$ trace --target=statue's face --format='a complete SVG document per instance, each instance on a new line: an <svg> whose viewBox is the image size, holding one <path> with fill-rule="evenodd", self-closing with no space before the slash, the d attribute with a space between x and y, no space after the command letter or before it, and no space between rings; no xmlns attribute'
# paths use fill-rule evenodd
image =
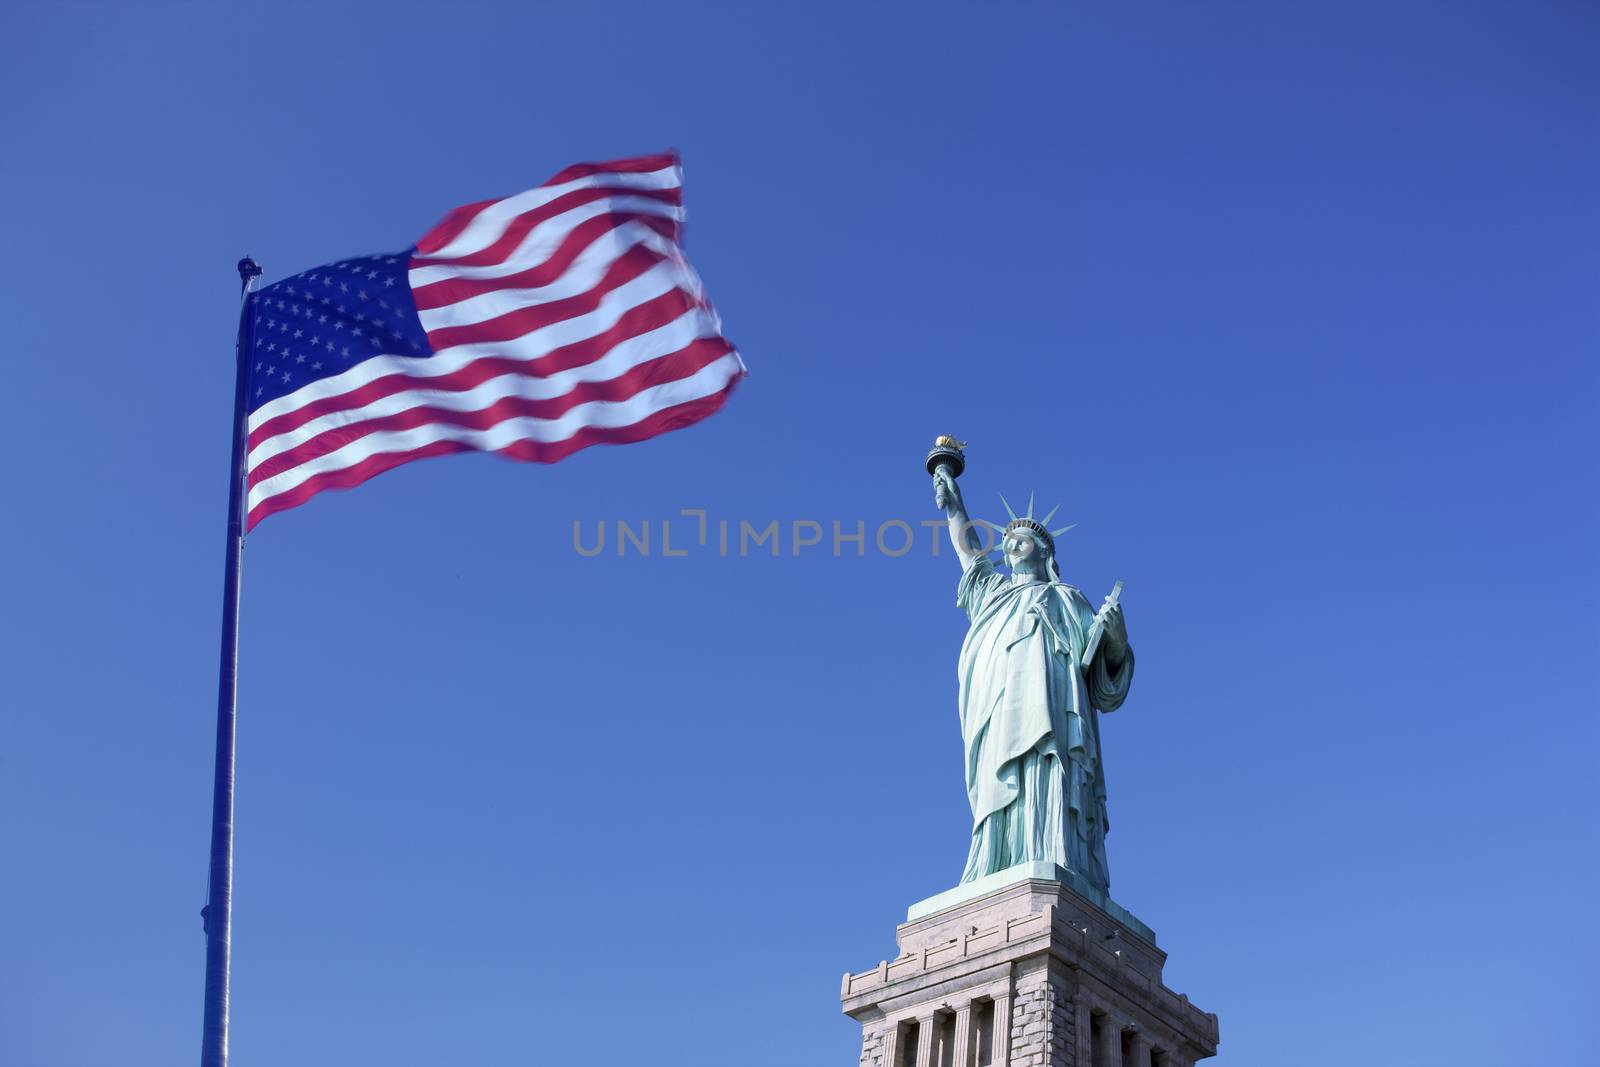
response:
<svg viewBox="0 0 1600 1067"><path fill-rule="evenodd" d="M1007 564L1014 572L1029 573L1041 572L1043 567L1046 554L1042 546L1033 534L1022 529L1016 529L1006 535L1002 547Z"/></svg>

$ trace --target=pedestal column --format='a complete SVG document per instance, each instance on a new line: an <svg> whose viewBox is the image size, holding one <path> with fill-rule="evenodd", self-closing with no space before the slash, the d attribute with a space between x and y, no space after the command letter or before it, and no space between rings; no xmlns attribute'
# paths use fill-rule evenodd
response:
<svg viewBox="0 0 1600 1067"><path fill-rule="evenodd" d="M901 1032L901 1026L897 1024L888 1028L884 1033L879 1053L874 1062L881 1067L899 1067L902 1057L900 1050ZM868 1063L868 1052L864 1049L862 1060L863 1065Z"/></svg>
<svg viewBox="0 0 1600 1067"><path fill-rule="evenodd" d="M1121 1026L1117 1020L1108 1013L1100 1016L1100 1025L1095 1034L1097 1044L1093 1061L1094 1067L1123 1067L1122 1060Z"/></svg>
<svg viewBox="0 0 1600 1067"><path fill-rule="evenodd" d="M1125 1057L1124 1067L1153 1067L1151 1060L1152 1047L1149 1038L1142 1031L1136 1030L1130 1035L1128 1042L1129 1055Z"/></svg>
<svg viewBox="0 0 1600 1067"><path fill-rule="evenodd" d="M1088 1067L1093 1063L1092 1025L1092 1012L1087 998L1080 995L1075 1002L1075 1038L1074 1045L1075 1053L1074 1066Z"/></svg>
<svg viewBox="0 0 1600 1067"><path fill-rule="evenodd" d="M937 1043L936 1014L918 1015L918 1037L915 1063L917 1067L933 1067L933 1051Z"/></svg>
<svg viewBox="0 0 1600 1067"><path fill-rule="evenodd" d="M972 1027L972 1006L970 1002L957 1010L954 1029L954 1054L952 1062L955 1067L974 1067L976 1052Z"/></svg>
<svg viewBox="0 0 1600 1067"><path fill-rule="evenodd" d="M1008 991L994 996L994 1024L992 1062L997 1065L1005 1065L1010 1063L1011 1037L1011 1009L1012 997Z"/></svg>

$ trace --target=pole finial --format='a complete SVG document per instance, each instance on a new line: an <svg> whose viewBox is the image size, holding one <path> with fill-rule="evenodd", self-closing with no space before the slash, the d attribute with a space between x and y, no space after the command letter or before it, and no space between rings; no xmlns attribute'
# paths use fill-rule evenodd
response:
<svg viewBox="0 0 1600 1067"><path fill-rule="evenodd" d="M238 261L237 267L242 283L248 285L252 279L262 274L262 269L249 255Z"/></svg>

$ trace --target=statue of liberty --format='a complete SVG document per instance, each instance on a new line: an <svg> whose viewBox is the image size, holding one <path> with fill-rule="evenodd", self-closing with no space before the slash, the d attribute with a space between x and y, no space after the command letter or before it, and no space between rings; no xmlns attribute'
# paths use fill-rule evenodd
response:
<svg viewBox="0 0 1600 1067"><path fill-rule="evenodd" d="M1035 521L1031 497L1027 514L1002 527L984 523L1002 534L1001 549L1010 575L999 573L987 554L977 524L969 516L956 480L965 466L958 442L942 437L927 462L934 479L936 505L946 512L952 542L964 569L957 591L957 605L966 611L971 622L959 659L959 714L965 750L965 777L974 823L962 884L1025 862L1050 862L1068 869L1102 892L1108 890L1106 791L1097 713L1115 711L1126 698L1135 664L1115 590L1097 615L1081 591L1061 580L1056 559L1055 535L1047 526L1053 513Z"/></svg>

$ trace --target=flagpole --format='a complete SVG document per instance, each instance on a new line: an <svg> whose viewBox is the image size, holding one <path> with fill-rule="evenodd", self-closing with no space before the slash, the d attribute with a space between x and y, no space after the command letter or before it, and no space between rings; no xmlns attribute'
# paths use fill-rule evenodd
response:
<svg viewBox="0 0 1600 1067"><path fill-rule="evenodd" d="M226 1067L228 1054L228 1019L231 942L231 916L238 625L243 535L244 448L249 376L250 294L261 268L247 256L237 263L241 281L241 309L236 345L236 363L221 634L212 820L207 905L201 910L206 938L205 994L201 1067Z"/></svg>

